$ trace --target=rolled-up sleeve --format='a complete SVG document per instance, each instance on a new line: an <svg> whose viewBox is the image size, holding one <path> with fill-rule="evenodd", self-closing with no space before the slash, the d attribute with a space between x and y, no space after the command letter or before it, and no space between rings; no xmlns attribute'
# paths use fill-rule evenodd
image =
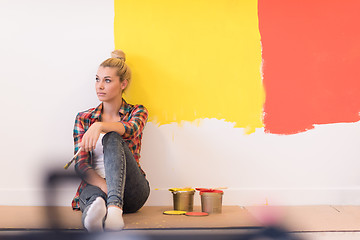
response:
<svg viewBox="0 0 360 240"><path fill-rule="evenodd" d="M84 120L81 116L80 112L76 117L73 131L74 145L74 154L79 150L81 141L83 136L85 132L84 127ZM81 176L88 170L92 168L91 164L90 163L90 154L89 152L81 151L80 153L75 160L75 169L77 173Z"/></svg>
<svg viewBox="0 0 360 240"><path fill-rule="evenodd" d="M134 138L141 134L146 123L148 118L148 112L146 108L142 105L137 105L132 111L127 121L122 120L121 123L124 125L125 131L124 135L123 133L123 138L125 139L129 139Z"/></svg>

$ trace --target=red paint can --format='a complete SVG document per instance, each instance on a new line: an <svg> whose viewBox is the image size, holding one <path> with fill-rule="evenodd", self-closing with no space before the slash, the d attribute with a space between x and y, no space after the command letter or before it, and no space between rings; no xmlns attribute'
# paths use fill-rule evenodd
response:
<svg viewBox="0 0 360 240"><path fill-rule="evenodd" d="M222 211L222 201L223 191L221 190L212 189L200 188L196 188L196 190L200 191L202 212L213 213L221 213Z"/></svg>

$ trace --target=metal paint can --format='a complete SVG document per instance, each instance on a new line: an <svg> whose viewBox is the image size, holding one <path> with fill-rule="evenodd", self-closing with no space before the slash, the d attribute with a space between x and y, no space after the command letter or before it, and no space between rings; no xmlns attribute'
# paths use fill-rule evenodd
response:
<svg viewBox="0 0 360 240"><path fill-rule="evenodd" d="M221 213L222 211L222 201L223 191L219 190L210 190L208 191L200 191L201 200L201 204L202 212L213 213Z"/></svg>
<svg viewBox="0 0 360 240"><path fill-rule="evenodd" d="M193 206L195 189L178 189L174 191L170 189L173 195L173 204L174 210L192 212L193 210Z"/></svg>

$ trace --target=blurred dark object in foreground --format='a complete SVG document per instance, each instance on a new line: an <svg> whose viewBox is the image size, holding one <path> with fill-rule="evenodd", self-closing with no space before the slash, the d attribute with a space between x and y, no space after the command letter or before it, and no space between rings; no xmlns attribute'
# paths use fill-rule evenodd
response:
<svg viewBox="0 0 360 240"><path fill-rule="evenodd" d="M202 234L197 230L187 229L185 234L178 230L164 230L165 234L160 230L155 231L151 230L143 230L127 232L129 230L124 230L119 232L89 233L77 230L78 231L51 231L40 233L28 233L4 236L0 235L0 239L15 240L19 239L30 240L49 240L47 239L56 240L91 240L95 239L102 240L113 240L117 239L134 240L184 240L182 239L191 240L268 240L300 240L300 239L278 228L267 227L252 231L254 233L238 233L234 232L234 229L227 229L219 230L222 232L212 233L212 229L206 230L201 230ZM246 232L246 228L242 230ZM188 233L193 231L195 233Z"/></svg>
<svg viewBox="0 0 360 240"><path fill-rule="evenodd" d="M79 177L74 173L69 172L65 171L52 171L47 177L44 184L45 184L45 189L46 189L44 197L46 206L46 212L50 229L56 230L60 230L59 214L56 210L58 209L52 206L56 206L56 202L58 198L58 194L57 189L58 186L66 181L78 181Z"/></svg>

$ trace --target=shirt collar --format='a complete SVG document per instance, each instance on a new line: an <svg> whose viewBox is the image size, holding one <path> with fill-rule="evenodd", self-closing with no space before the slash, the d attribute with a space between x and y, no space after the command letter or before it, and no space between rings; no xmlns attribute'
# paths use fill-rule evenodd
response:
<svg viewBox="0 0 360 240"><path fill-rule="evenodd" d="M100 119L103 107L103 103L102 103L96 107L92 113L91 118L96 119Z"/></svg>
<svg viewBox="0 0 360 240"><path fill-rule="evenodd" d="M119 109L120 116L122 116L129 112L131 108L131 106L125 101L126 100L122 98L122 104L120 110Z"/></svg>
<svg viewBox="0 0 360 240"><path fill-rule="evenodd" d="M121 107L119 111L120 116L122 116L129 112L131 108L129 104L122 98L122 103ZM101 119L101 115L103 107L103 102L96 107L92 113L91 119L92 118L97 119Z"/></svg>

